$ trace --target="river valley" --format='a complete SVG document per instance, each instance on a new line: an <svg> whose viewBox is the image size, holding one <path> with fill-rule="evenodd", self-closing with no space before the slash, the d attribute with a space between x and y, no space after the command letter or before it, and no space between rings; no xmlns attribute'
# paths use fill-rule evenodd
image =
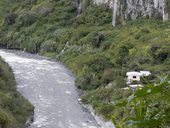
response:
<svg viewBox="0 0 170 128"><path fill-rule="evenodd" d="M23 52L16 51L0 50L0 55L12 68L14 72L17 83L17 88L20 93L26 98L35 106L35 110L34 121L29 128L99 128L99 127L93 116L79 104L78 99L79 99L78 92L74 84L74 79L69 71L61 64L57 62L51 61L37 55L28 54Z"/></svg>

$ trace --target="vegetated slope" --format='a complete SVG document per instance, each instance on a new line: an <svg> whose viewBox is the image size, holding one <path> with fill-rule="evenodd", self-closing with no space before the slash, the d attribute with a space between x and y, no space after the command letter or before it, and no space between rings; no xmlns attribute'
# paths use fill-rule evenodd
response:
<svg viewBox="0 0 170 128"><path fill-rule="evenodd" d="M49 1L35 0L31 0L23 1L20 0L16 1L0 1L1 6L0 11L3 18L1 18L0 37L0 44L5 47L26 50L33 53L37 53L59 59L64 63L72 70L76 77L76 86L84 91L83 102L91 104L95 108L96 112L104 115L107 119L111 119L113 115L117 115L118 119L122 118L122 110L115 109L115 105L113 103L128 96L133 92L119 89L126 86L125 81L125 75L127 71L140 70L149 70L153 75L151 79L155 84L157 77L161 77L170 73L170 21L165 22L155 19L141 18L134 22L129 22L122 26L121 25L113 28L111 24L111 12L106 5L97 6L92 4L89 0L84 0L83 13L77 17L77 1L65 0L53 0ZM11 6L7 6L9 3Z"/></svg>
<svg viewBox="0 0 170 128"><path fill-rule="evenodd" d="M25 99L21 96L21 94L16 91L16 85L15 80L11 69L0 57L0 127L5 128L23 128L25 125L27 120L33 111L33 106Z"/></svg>

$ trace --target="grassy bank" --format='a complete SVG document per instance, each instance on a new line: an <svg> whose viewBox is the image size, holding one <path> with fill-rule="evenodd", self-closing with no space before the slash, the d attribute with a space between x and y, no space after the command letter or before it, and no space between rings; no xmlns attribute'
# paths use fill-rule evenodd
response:
<svg viewBox="0 0 170 128"><path fill-rule="evenodd" d="M3 128L23 128L29 116L31 116L31 114L33 111L33 107L26 99L22 97L20 93L16 91L16 85L15 80L11 69L0 57L0 126Z"/></svg>
<svg viewBox="0 0 170 128"><path fill-rule="evenodd" d="M32 53L37 53L54 58L61 61L71 69L76 78L76 86L84 92L82 98L83 102L87 104L91 104L95 110L97 114L102 114L107 119L113 119L113 115L117 115L116 120L119 121L123 118L122 113L122 109L117 109L114 103L120 100L125 99L133 93L131 90L122 90L121 87L126 87L125 80L126 76L125 75L127 71L149 70L152 74L151 82L156 84L158 79L167 75L170 73L170 21L165 22L155 19L148 19L148 17L144 17L140 18L136 21L130 21L123 25L119 25L114 28L111 25L111 10L105 5L98 6L94 5L88 0L84 0L83 13L77 17L77 1L65 0L53 0L49 1L35 0L24 1L20 0L17 1L0 1L1 6L0 10L2 17L0 17L1 26L0 27L0 45L10 48L25 50ZM124 109L128 110L130 109L124 108Z"/></svg>

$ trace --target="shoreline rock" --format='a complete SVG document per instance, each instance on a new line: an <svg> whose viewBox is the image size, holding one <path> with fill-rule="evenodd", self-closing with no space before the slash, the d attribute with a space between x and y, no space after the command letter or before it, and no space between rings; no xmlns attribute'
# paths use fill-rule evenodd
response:
<svg viewBox="0 0 170 128"><path fill-rule="evenodd" d="M31 125L34 121L34 111L30 113L30 115L27 120L25 124L25 128L28 128L30 125L31 127Z"/></svg>
<svg viewBox="0 0 170 128"><path fill-rule="evenodd" d="M83 108L87 109L92 115L98 124L100 128L116 128L112 122L113 121L108 121L104 120L104 118L102 116L98 115L96 115L94 110L92 106L88 105L86 105L82 104Z"/></svg>

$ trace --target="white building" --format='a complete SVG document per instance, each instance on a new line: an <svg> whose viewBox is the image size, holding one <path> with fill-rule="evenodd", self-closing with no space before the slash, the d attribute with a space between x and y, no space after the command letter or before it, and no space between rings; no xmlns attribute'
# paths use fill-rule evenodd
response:
<svg viewBox="0 0 170 128"><path fill-rule="evenodd" d="M141 77L143 76L147 76L151 75L150 71L139 71L141 72L131 71L133 72L128 72L126 73L127 79L127 84L129 84L134 81L140 81Z"/></svg>
<svg viewBox="0 0 170 128"><path fill-rule="evenodd" d="M141 75L143 76L147 76L151 75L150 71L140 71Z"/></svg>

